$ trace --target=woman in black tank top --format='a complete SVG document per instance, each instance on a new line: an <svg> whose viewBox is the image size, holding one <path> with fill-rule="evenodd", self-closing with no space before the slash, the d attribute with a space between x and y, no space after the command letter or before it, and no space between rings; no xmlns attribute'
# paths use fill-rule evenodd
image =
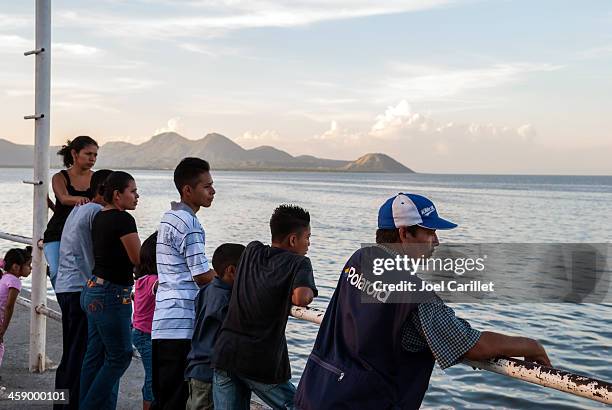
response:
<svg viewBox="0 0 612 410"><path fill-rule="evenodd" d="M59 254L60 240L65 222L74 206L89 202L91 195L89 188L92 172L91 168L96 164L98 145L96 141L87 136L79 136L65 145L57 153L63 157L63 162L68 170L62 170L54 175L52 179L52 185L56 200L52 217L49 221L43 238L44 250L53 287L55 286L55 280L59 263Z"/></svg>

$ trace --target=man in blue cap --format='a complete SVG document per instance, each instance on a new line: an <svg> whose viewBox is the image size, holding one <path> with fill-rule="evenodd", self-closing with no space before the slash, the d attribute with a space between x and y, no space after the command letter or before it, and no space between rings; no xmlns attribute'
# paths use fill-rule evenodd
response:
<svg viewBox="0 0 612 410"><path fill-rule="evenodd" d="M398 255L391 249L397 249L411 257L430 257L439 243L436 231L452 229L458 225L439 217L435 205L428 199L420 195L399 193L386 201L379 210L375 246L361 248L354 253L345 265L323 320L312 352L308 360L297 391L295 404L298 409L306 410L339 409L419 409L427 388L435 360L443 370L465 359L482 360L501 356L520 357L549 366L550 362L544 349L536 340L473 329L468 322L455 316L454 311L434 295L431 301L423 303L407 300L402 303L390 303L377 292L373 292L365 277L373 259L379 257L393 258Z"/></svg>

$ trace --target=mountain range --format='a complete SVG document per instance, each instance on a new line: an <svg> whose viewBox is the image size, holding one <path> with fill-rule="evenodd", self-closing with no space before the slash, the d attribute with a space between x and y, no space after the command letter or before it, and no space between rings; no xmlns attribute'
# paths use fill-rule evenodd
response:
<svg viewBox="0 0 612 410"><path fill-rule="evenodd" d="M274 170L319 171L374 172L410 173L414 171L385 154L377 153L369 153L353 161L325 159L307 155L293 156L286 152L270 146L262 146L251 149L245 149L230 139L220 134L212 133L198 140L190 140L174 132L167 132L153 136L150 140L140 144L133 144L125 142L108 142L100 147L96 168L131 169L173 169L181 158L191 156L203 158L210 162L212 169L241 170ZM27 166L33 162L33 146L16 144L0 138L0 166ZM55 154L60 147L50 147L51 167L61 167L61 158Z"/></svg>

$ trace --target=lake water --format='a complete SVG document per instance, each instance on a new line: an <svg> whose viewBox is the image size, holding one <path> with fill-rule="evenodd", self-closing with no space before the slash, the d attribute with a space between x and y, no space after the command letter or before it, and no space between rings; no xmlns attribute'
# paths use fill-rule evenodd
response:
<svg viewBox="0 0 612 410"><path fill-rule="evenodd" d="M217 193L212 207L198 213L207 235L206 251L210 256L219 244L227 241L246 243L252 240L269 241L269 218L274 208L280 203L295 203L309 209L312 219L312 244L309 252L320 294L312 306L325 308L333 291L340 271L348 257L364 242L373 242L378 207L388 197L400 191L425 194L435 202L441 215L460 224L458 229L439 233L440 242L587 242L610 243L612 239L612 177L436 175L415 174L280 173L229 172L213 172ZM612 305L578 304L463 304L452 306L476 328L538 338L546 348L555 367L612 382ZM605 407L591 401L461 365L457 365L445 371L435 368L423 408L455 409L523 408L560 409ZM31 169L0 169L0 231L30 236L32 216L32 186L20 183L32 175ZM142 198L134 214L142 238L155 230L162 214L177 197L170 171L133 171ZM298 379L316 336L317 325L290 319L287 332L294 379ZM0 240L1 254L12 245Z"/></svg>

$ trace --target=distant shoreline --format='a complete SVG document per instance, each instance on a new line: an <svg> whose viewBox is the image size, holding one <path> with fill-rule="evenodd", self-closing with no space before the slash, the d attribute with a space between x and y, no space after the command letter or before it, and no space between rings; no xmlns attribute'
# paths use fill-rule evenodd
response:
<svg viewBox="0 0 612 410"><path fill-rule="evenodd" d="M429 175L452 176L506 176L539 177L612 177L612 174L509 174L501 174L479 173L475 172L469 173L464 172L460 173L417 172L408 173L398 172L372 171L346 171L335 169L316 169L274 168L215 168L213 165L213 171L263 172L267 172L322 173L358 174L407 175ZM137 167L116 167L124 170L145 171L172 171L174 168L159 168ZM33 167L8 165L0 165L0 169L33 169ZM63 168L51 166L51 170L58 170Z"/></svg>
<svg viewBox="0 0 612 410"><path fill-rule="evenodd" d="M347 171L340 169L321 169L299 168L232 168L214 167L214 163L212 166L212 171L232 171L255 172L307 172L330 173L336 173L349 174L353 173L358 174L391 174L406 175L421 174L418 172L412 172L408 173L404 172L374 171L363 171L353 170ZM173 171L175 168L161 168L139 167L111 167L111 169L115 168L125 170L129 170L162 171ZM6 165L0 165L0 169L33 169L33 167ZM64 169L52 166L51 165L50 170L59 169Z"/></svg>

